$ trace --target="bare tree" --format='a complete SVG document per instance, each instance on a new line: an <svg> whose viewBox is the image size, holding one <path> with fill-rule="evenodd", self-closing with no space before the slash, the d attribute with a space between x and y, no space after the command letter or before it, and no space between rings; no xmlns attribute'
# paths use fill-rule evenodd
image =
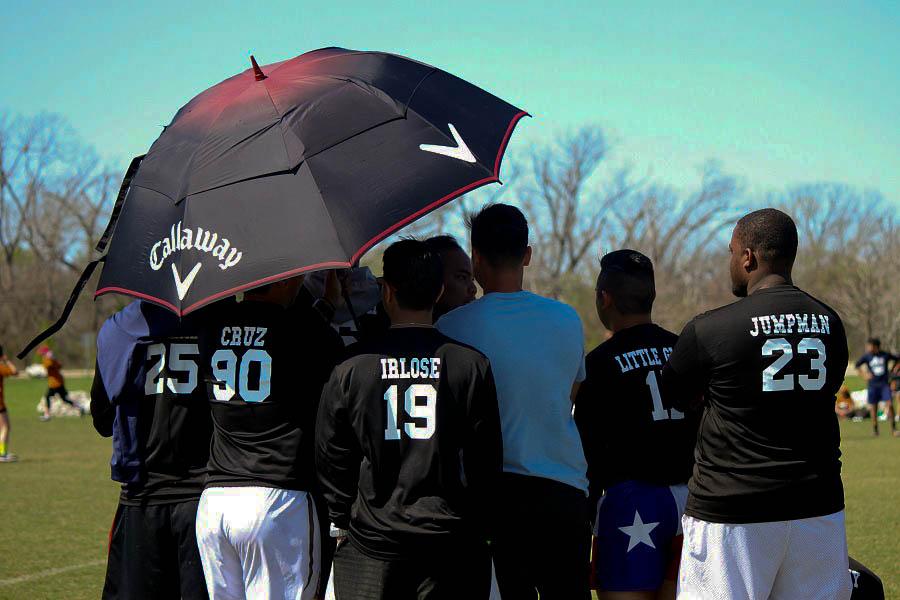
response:
<svg viewBox="0 0 900 600"><path fill-rule="evenodd" d="M528 215L535 249L534 269L536 286L551 297L559 297L566 288L565 280L572 276L579 276L591 249L595 246L611 215L637 185L630 181L630 172L626 168L613 174L610 182L603 185L592 185L593 179L607 152L605 138L600 127L590 126L564 138L555 146L537 149L531 156L532 182L520 197L521 204Z"/></svg>
<svg viewBox="0 0 900 600"><path fill-rule="evenodd" d="M858 350L867 337L880 336L888 347L897 348L900 344L900 286L890 266L900 262L900 224L896 210L885 204L880 195L874 192L856 190L843 184L821 183L792 188L781 195L773 196L774 204L792 215L798 227L800 243L794 279L802 286L829 303L842 315L852 347Z"/></svg>

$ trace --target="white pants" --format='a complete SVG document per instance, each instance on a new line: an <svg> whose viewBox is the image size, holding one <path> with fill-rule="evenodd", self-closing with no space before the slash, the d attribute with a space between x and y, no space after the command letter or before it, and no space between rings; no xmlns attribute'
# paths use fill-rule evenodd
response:
<svg viewBox="0 0 900 600"><path fill-rule="evenodd" d="M320 571L320 533L313 500L307 492L259 487L224 487L206 489L200 499L196 524L196 535L210 600L305 600L314 598Z"/></svg>
<svg viewBox="0 0 900 600"><path fill-rule="evenodd" d="M849 600L852 591L843 511L828 516L788 521L745 524L727 524L711 523L687 516L683 518L684 540L679 574L677 598L681 600Z"/></svg>

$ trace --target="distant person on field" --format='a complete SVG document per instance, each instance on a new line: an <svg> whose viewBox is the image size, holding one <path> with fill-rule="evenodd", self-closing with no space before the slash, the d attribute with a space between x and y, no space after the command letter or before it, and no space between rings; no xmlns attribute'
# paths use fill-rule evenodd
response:
<svg viewBox="0 0 900 600"><path fill-rule="evenodd" d="M842 386L837 395L837 399L835 405L835 412L840 418L845 419L852 416L855 410L855 405L849 390L846 386Z"/></svg>
<svg viewBox="0 0 900 600"><path fill-rule="evenodd" d="M614 334L586 356L586 378L579 389L575 405L575 416L587 458L592 510L596 516L594 545L592 555L592 580L601 600L652 600L674 598L682 538L681 521L688 493L687 484L692 472L698 421L696 412L677 410L668 396L660 393L658 377L677 341L677 336L652 322L651 311L656 295L654 272L650 259L637 251L622 249L603 256L596 286L596 308L602 324Z"/></svg>
<svg viewBox="0 0 900 600"><path fill-rule="evenodd" d="M572 410L579 383L584 379L584 339L581 321L573 307L523 290L524 270L531 260L528 224L522 212L510 205L494 204L484 207L470 222L474 275L485 294L479 299L444 315L435 325L442 333L480 350L490 359L497 387L503 443L504 473L499 486L500 509L491 548L501 595L507 600L534 599L588 600L590 535L587 499L587 465Z"/></svg>
<svg viewBox="0 0 900 600"><path fill-rule="evenodd" d="M892 396L890 386L891 362L895 368L900 357L894 355L881 349L881 341L877 338L870 338L866 345L866 353L857 360L856 365L858 369L864 366L861 372L867 383L867 400L873 428L873 435L878 435L878 428L877 409L880 402L887 402L887 416L894 436L900 435L896 429Z"/></svg>
<svg viewBox="0 0 900 600"><path fill-rule="evenodd" d="M205 386L200 378L197 323L222 304L202 309L181 319L167 310L145 301L134 301L106 321L98 333L96 370L91 391L91 414L95 429L104 437L112 437L111 479L122 484L110 538L106 575L102 595L103 599L136 600L162 598L207 599L207 590L195 534L198 504L205 482L212 427Z"/></svg>
<svg viewBox="0 0 900 600"><path fill-rule="evenodd" d="M438 235L425 240L425 244L440 257L443 267L443 292L435 305L433 318L435 322L446 313L475 300L476 292L471 259L455 238L450 235Z"/></svg>
<svg viewBox="0 0 900 600"><path fill-rule="evenodd" d="M9 453L9 447L10 421L7 407L5 403L4 390L4 378L16 375L18 372L16 367L7 357L4 352L2 347L0 347L0 462L13 462L17 460L16 455Z"/></svg>
<svg viewBox="0 0 900 600"><path fill-rule="evenodd" d="M836 393L842 384L848 360L847 338L839 314L792 284L791 274L799 243L796 225L788 215L775 209L763 209L744 216L736 224L729 246L732 287L738 301L696 317L685 326L662 374L661 392L679 411L695 405L704 406L683 526L684 542L678 580L678 599L687 600L769 598L846 600L851 597L840 461L840 431L834 409ZM778 406L782 418L771 418L771 406Z"/></svg>
<svg viewBox="0 0 900 600"><path fill-rule="evenodd" d="M48 389L45 396L45 405L43 414L40 420L45 421L50 419L51 400L53 396L58 396L61 401L79 410L79 413L83 416L85 412L83 408L77 405L69 399L67 391L64 384L64 378L61 372L62 366L60 362L56 360L51 350L48 346L43 346L38 350L38 354L42 357L42 365L47 370Z"/></svg>

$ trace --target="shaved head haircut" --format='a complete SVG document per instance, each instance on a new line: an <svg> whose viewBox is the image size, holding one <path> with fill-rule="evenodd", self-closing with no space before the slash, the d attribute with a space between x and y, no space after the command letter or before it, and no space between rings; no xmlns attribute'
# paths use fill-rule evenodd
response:
<svg viewBox="0 0 900 600"><path fill-rule="evenodd" d="M744 247L752 249L759 258L769 264L778 263L783 263L789 266L793 264L798 249L798 234L796 226L791 217L782 211L772 208L765 208L747 214L738 221L735 230L736 237L740 240Z"/></svg>

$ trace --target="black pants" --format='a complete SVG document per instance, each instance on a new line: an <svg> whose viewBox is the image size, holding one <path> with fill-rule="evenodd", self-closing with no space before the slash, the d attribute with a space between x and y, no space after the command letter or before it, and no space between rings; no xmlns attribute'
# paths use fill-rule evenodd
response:
<svg viewBox="0 0 900 600"><path fill-rule="evenodd" d="M195 528L198 500L170 504L137 506L119 505L111 533L107 570L102 599L107 600L165 600L172 599L199 600L208 598L195 532Z"/></svg>
<svg viewBox="0 0 900 600"><path fill-rule="evenodd" d="M59 397L61 401L74 407L75 406L74 402L69 399L67 389L64 386L53 388L48 388L45 398L45 402L48 413L51 407L51 399L54 395Z"/></svg>
<svg viewBox="0 0 900 600"><path fill-rule="evenodd" d="M501 500L497 526L491 547L498 584L503 600L537 600L539 592L541 600L588 600L590 596L589 586L590 534L587 500L583 492L573 487L543 478L505 474L501 488Z"/></svg>
<svg viewBox="0 0 900 600"><path fill-rule="evenodd" d="M452 552L437 554L428 553L416 559L384 561L367 556L348 541L344 541L336 550L334 561L334 579L336 600L485 600L489 599L491 566L487 545L474 545Z"/></svg>

